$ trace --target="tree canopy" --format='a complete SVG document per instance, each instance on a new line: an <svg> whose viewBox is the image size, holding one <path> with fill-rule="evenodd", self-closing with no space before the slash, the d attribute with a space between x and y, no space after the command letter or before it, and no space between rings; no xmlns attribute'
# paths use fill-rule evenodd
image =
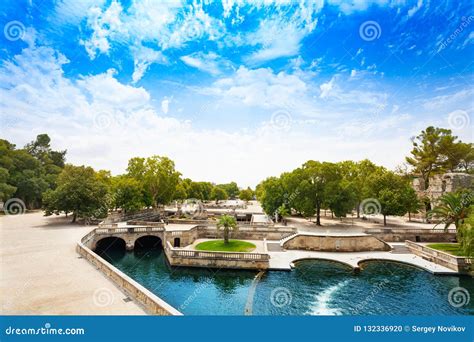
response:
<svg viewBox="0 0 474 342"><path fill-rule="evenodd" d="M461 172L472 173L474 166L474 149L472 143L464 143L458 140L458 137L452 135L452 130L430 126L413 139L413 148L410 156L406 158L407 163L413 167L413 172L420 175L424 182L424 189L428 189L430 177L438 173L451 172Z"/></svg>
<svg viewBox="0 0 474 342"><path fill-rule="evenodd" d="M46 134L39 134L35 140L29 143L23 149L17 149L15 145L6 140L0 139L0 200L5 201L9 198L19 198L25 203L26 207L32 209L41 207L43 193L48 190L56 187L57 178L64 166L66 151L53 151L50 145L50 137Z"/></svg>

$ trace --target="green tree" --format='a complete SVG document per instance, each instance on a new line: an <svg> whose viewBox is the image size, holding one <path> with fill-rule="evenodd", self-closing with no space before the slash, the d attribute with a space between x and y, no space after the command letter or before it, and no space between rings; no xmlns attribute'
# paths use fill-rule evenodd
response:
<svg viewBox="0 0 474 342"><path fill-rule="evenodd" d="M344 217L352 211L357 202L357 198L356 193L353 186L350 182L343 180L337 180L327 184L325 197L325 206L337 217Z"/></svg>
<svg viewBox="0 0 474 342"><path fill-rule="evenodd" d="M283 204L285 199L284 197L285 193L282 183L280 179L276 177L269 177L261 183L259 194L259 198L258 198L261 203L263 210L269 215L273 215L278 208Z"/></svg>
<svg viewBox="0 0 474 342"><path fill-rule="evenodd" d="M457 230L463 222L463 221L469 214L471 208L470 207L473 203L473 199L474 193L467 191L452 193L446 193L438 199L438 203L433 210L428 213L435 218L440 219L440 224L444 224L444 228L447 229L453 223Z"/></svg>
<svg viewBox="0 0 474 342"><path fill-rule="evenodd" d="M113 206L116 208L120 208L126 212L134 212L142 209L145 205L143 194L143 190L142 186L139 181L133 178L126 176L123 175L112 178L112 190Z"/></svg>
<svg viewBox="0 0 474 342"><path fill-rule="evenodd" d="M59 214L60 212L73 213L72 222L75 222L78 217L87 219L92 218L101 218L106 216L109 207L107 186L99 179L96 173L91 167L66 165L58 178L57 182L58 186L55 190L49 190L45 192L43 200L43 207L47 216L54 213Z"/></svg>
<svg viewBox="0 0 474 342"><path fill-rule="evenodd" d="M232 199L236 199L238 196L240 191L236 182L230 182L232 183L224 184L218 184L217 186L225 190L228 195L229 198Z"/></svg>
<svg viewBox="0 0 474 342"><path fill-rule="evenodd" d="M370 197L374 200L378 201L378 205L380 205L380 212L384 218L384 226L386 226L386 217L391 215L402 216L408 212L407 195L409 192L408 188L411 186L407 180L403 177L394 173L394 172L383 170L385 171L379 171L370 176L368 180L368 186Z"/></svg>
<svg viewBox="0 0 474 342"><path fill-rule="evenodd" d="M224 189L219 186L216 186L212 189L210 197L213 201L214 199L217 205L220 200L225 200L229 197L227 193Z"/></svg>
<svg viewBox="0 0 474 342"><path fill-rule="evenodd" d="M338 164L340 168L341 173L344 180L350 183L350 185L347 185L353 192L356 201L355 205L358 219L360 216L360 204L363 199L367 198L368 189L367 188L367 179L375 172L384 169L378 166L377 166L370 161L366 159L359 162L348 161L344 161Z"/></svg>
<svg viewBox="0 0 474 342"><path fill-rule="evenodd" d="M56 180L64 165L65 151L53 151L50 147L50 138L45 134L40 134L36 140L26 145L24 149L16 149L16 146L5 140L0 139L0 168L6 170L0 176L0 191L3 197L14 197L22 199L28 208L37 208L41 206L42 198L43 193L48 189L54 189L56 186ZM13 193L11 189L15 189Z"/></svg>
<svg viewBox="0 0 474 342"><path fill-rule="evenodd" d="M153 156L148 158L134 158L130 159L127 170L129 176L141 183L152 199L152 203L155 207L160 204L167 204L173 199L176 188L180 178L180 173L175 170L175 166L173 161L166 157Z"/></svg>
<svg viewBox="0 0 474 342"><path fill-rule="evenodd" d="M415 190L411 186L407 186L403 189L405 189L403 196L404 205L408 213L409 217L409 223L411 220L411 214L415 214L419 212L422 208L423 206Z"/></svg>
<svg viewBox="0 0 474 342"><path fill-rule="evenodd" d="M442 173L448 171L452 172L457 171L472 172L474 157L473 145L471 143L467 144L457 140L459 138L452 135L452 131L448 129L438 128L430 126L421 132L413 141L413 148L411 152L411 156L405 159L412 166L414 172L420 174L424 182L424 190L428 189L430 177L438 173Z"/></svg>
<svg viewBox="0 0 474 342"><path fill-rule="evenodd" d="M470 255L472 252L472 243L473 233L471 229L472 217L464 226L464 221L470 216L472 216L474 208L473 203L474 193L470 191L462 191L455 193L447 193L440 197L437 204L434 209L429 212L430 216L440 220L440 221L435 227L439 224L444 224L444 229L447 230L452 223L456 227L457 239L460 244L462 249Z"/></svg>
<svg viewBox="0 0 474 342"><path fill-rule="evenodd" d="M184 181L180 181L177 186L174 195L173 199L175 200L182 201L188 198L188 193L187 189L186 184Z"/></svg>
<svg viewBox="0 0 474 342"><path fill-rule="evenodd" d="M9 172L6 168L0 167L0 199L1 201L5 201L12 197L12 196L16 191L16 187L12 186L7 183L9 178Z"/></svg>
<svg viewBox="0 0 474 342"><path fill-rule="evenodd" d="M463 222L460 226L461 235L463 240L460 242L462 249L464 253L467 257L472 257L474 254L474 208L472 205L469 210L469 214L463 221Z"/></svg>
<svg viewBox="0 0 474 342"><path fill-rule="evenodd" d="M244 189L240 191L239 195L239 199L246 202L246 203L253 199L253 195L254 195L252 190L251 190L249 186L247 189Z"/></svg>
<svg viewBox="0 0 474 342"><path fill-rule="evenodd" d="M474 151L473 144L469 143L457 142L458 143L448 144L445 148L445 159L444 163L447 170L451 172L461 172L472 173L474 168Z"/></svg>
<svg viewBox="0 0 474 342"><path fill-rule="evenodd" d="M219 218L217 225L218 230L219 229L223 229L224 244L228 244L229 242L229 233L231 229L233 230L237 230L238 228L237 222L235 218L235 217L228 215L224 215Z"/></svg>
<svg viewBox="0 0 474 342"><path fill-rule="evenodd" d="M329 200L330 193L329 189L331 185L340 181L340 175L335 164L326 162L308 161L303 166L309 182L310 196L314 202L316 215L316 225L320 226L321 224L320 218L321 214L321 210Z"/></svg>

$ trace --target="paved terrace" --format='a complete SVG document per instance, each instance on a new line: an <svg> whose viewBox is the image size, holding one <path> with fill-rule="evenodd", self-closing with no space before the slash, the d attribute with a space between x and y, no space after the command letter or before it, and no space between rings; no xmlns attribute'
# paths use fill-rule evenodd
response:
<svg viewBox="0 0 474 342"><path fill-rule="evenodd" d="M77 242L94 227L70 224L70 219L63 216L43 217L42 213L36 212L18 216L0 216L0 294L1 315L23 314L39 315L145 315L144 310L132 301L127 302L123 300L126 296L109 280L84 259L79 258L75 250Z"/></svg>

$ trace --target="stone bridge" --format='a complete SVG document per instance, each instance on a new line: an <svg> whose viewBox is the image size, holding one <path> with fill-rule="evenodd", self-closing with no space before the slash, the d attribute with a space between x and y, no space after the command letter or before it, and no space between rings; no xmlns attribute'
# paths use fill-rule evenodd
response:
<svg viewBox="0 0 474 342"><path fill-rule="evenodd" d="M102 225L101 227L94 230L90 237L83 240L83 243L92 250L95 250L102 245L107 246L113 244L119 244L124 246L128 250L133 250L138 245L157 245L164 246L165 236L166 233L163 224L155 223L153 225L147 226L136 226L132 227L128 226L123 227L119 227L115 224Z"/></svg>

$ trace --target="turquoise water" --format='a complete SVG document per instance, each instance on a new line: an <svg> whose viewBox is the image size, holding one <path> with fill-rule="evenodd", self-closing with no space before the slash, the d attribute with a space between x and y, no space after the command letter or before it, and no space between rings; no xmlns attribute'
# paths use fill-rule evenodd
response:
<svg viewBox="0 0 474 342"><path fill-rule="evenodd" d="M101 255L115 266L186 315L242 315L246 312L255 315L369 315L373 314L390 315L474 315L474 281L471 277L434 276L427 272L409 266L388 262L367 262L359 274L354 274L346 266L332 262L311 260L298 262L295 269L290 272L269 271L264 274L259 282L253 282L257 272L238 270L224 270L193 268L170 267L167 263L163 251L159 249L129 252L109 250ZM448 292L454 287L463 287L468 291L472 299L468 304L457 308L451 305L448 300Z"/></svg>

